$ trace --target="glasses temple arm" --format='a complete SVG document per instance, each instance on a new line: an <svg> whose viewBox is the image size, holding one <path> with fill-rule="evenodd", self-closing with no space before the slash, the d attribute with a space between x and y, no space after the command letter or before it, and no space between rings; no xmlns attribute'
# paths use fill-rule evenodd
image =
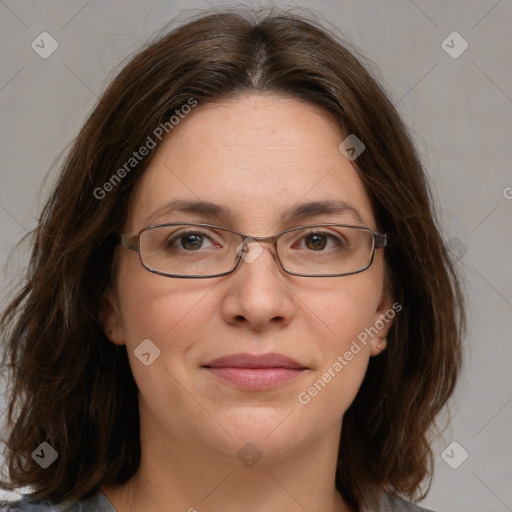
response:
<svg viewBox="0 0 512 512"><path fill-rule="evenodd" d="M388 239L386 234L382 234L376 233L374 234L375 246L376 247L384 247L388 245Z"/></svg>
<svg viewBox="0 0 512 512"><path fill-rule="evenodd" d="M118 242L122 247L138 252L139 248L139 237L138 235L128 234L118 234Z"/></svg>

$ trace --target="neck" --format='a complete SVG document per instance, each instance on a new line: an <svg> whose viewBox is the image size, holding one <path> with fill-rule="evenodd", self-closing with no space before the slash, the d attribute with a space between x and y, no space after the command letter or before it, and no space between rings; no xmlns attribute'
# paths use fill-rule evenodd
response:
<svg viewBox="0 0 512 512"><path fill-rule="evenodd" d="M141 425L141 461L138 471L130 481L120 486L103 486L102 490L118 512L143 512L163 511L212 512L220 510L224 512L247 512L276 511L299 512L310 511L337 512L351 512L334 485L338 444L341 427L341 421L338 427L315 441L274 456L263 456L256 462L257 449L247 445L244 452L238 457L227 456L204 446L193 447L174 438L167 431L164 438L156 425Z"/></svg>

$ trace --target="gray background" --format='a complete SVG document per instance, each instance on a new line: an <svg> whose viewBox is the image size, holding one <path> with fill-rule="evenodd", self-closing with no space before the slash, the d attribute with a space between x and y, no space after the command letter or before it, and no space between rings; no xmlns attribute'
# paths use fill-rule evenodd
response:
<svg viewBox="0 0 512 512"><path fill-rule="evenodd" d="M511 152L512 116L512 0L473 0L469 1L399 0L384 2L376 0L307 0L295 3L273 2L277 7L304 6L324 18L375 62L398 108L412 131L430 176L447 236L465 275L470 318L464 373L451 406L454 423L435 444L436 470L432 490L422 505L443 512L512 512L512 377L511 373L512 349L510 326L512 308L511 235L512 191ZM3 267L13 246L34 225L48 186L39 194L42 182L53 162L77 132L115 66L171 18L187 9L208 7L208 1L186 1L0 0L1 71L0 76L1 135L0 210L0 263ZM48 59L42 59L30 46L42 31L48 31L60 46ZM1 291L5 289L16 277L28 254L25 248L9 261L2 274ZM468 49L457 58L449 57L441 43L455 30L468 42ZM440 455L455 440L470 456L455 470ZM452 465L461 461L462 450L453 446L446 452ZM460 39L446 40L452 52L462 49ZM56 171L50 171L50 184ZM223 5L210 0L209 5Z"/></svg>

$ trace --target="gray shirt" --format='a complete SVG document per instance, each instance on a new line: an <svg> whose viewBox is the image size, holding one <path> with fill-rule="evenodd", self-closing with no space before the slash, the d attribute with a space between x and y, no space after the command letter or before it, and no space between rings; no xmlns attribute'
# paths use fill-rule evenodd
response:
<svg viewBox="0 0 512 512"><path fill-rule="evenodd" d="M13 502L0 502L0 512L116 512L114 507L99 488L96 492L86 499L76 502L61 503L57 505L51 503L47 501L33 502L26 498ZM382 495L379 505L363 511L364 512L433 512L411 503L407 502L395 495L386 493Z"/></svg>

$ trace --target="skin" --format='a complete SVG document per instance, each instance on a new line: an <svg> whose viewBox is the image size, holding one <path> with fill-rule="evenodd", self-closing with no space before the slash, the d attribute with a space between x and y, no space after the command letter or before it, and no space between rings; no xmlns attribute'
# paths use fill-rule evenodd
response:
<svg viewBox="0 0 512 512"><path fill-rule="evenodd" d="M365 327L373 326L392 305L392 299L385 293L383 248L376 251L372 265L362 273L342 277L316 278L288 275L278 266L269 246L262 245L263 251L251 264L244 260L232 275L206 279L177 279L156 275L144 269L134 251L117 248L117 284L108 296L110 305L105 314L105 330L112 343L126 345L131 367L139 389L142 459L138 473L124 486L101 488L118 511L282 511L350 511L334 484L337 450L344 414L355 397L365 375L369 359L385 349L390 322L306 405L299 403L297 394L308 389L344 353ZM296 225L335 222L365 225L377 231L371 201L352 163L337 148L345 136L331 116L319 108L284 96L251 94L220 102L198 105L163 141L138 185L132 209L123 233L136 233L151 223L178 222L207 222L222 225L253 236L267 236ZM267 391L243 391L214 377L201 366L218 357L241 352L255 354L278 352L298 361L309 369L294 379ZM349 214L321 215L282 224L282 211L311 200L344 200L358 208L364 224ZM205 214L177 213L160 216L148 223L148 216L172 199L206 200L220 204L232 210L230 219L213 219ZM143 339L149 339L162 351L150 366L142 365L133 352ZM250 441L263 456L253 467L244 466L235 454Z"/></svg>

